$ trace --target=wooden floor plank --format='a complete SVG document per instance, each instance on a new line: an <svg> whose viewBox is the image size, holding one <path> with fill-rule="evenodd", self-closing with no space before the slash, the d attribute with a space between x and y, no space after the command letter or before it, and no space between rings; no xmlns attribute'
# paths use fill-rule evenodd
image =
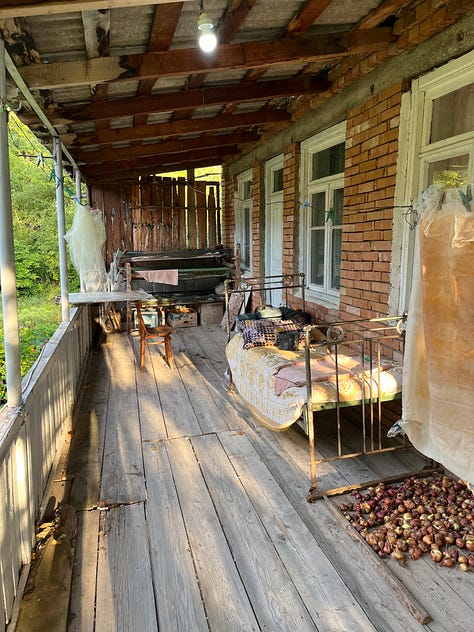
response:
<svg viewBox="0 0 474 632"><path fill-rule="evenodd" d="M189 440L179 439L170 442L168 451L174 479L179 496L191 549L198 576L211 632L243 632L259 630L248 596L243 585L205 483L199 465Z"/></svg>
<svg viewBox="0 0 474 632"><path fill-rule="evenodd" d="M160 400L166 427L166 434L168 439L191 436L201 432L200 426L185 387L180 378L179 372L176 368L171 369L165 365L163 366L161 358L156 359L153 355L151 356Z"/></svg>
<svg viewBox="0 0 474 632"><path fill-rule="evenodd" d="M99 509L92 511L82 511L78 513L78 521L75 556L73 568L72 586L70 600L68 622L68 632L94 632L95 620L95 606L98 553Z"/></svg>
<svg viewBox="0 0 474 632"><path fill-rule="evenodd" d="M138 407L142 440L147 441L153 441L162 440L167 437L165 421L158 392L155 376L153 363L149 362L145 364L144 371L140 371L139 365L135 365L135 372L137 389ZM168 370L166 366L164 370Z"/></svg>
<svg viewBox="0 0 474 632"><path fill-rule="evenodd" d="M156 616L152 576L148 546L147 529L143 502L132 505L124 505L103 511L100 536L97 581L98 590L97 595L96 624L95 632L128 632L135 630L142 632L156 632L158 628Z"/></svg>
<svg viewBox="0 0 474 632"><path fill-rule="evenodd" d="M243 433L221 433L219 438L249 497L300 595L306 603L308 610L319 629L352 632L356 630L376 631L372 625L299 516L279 487Z"/></svg>
<svg viewBox="0 0 474 632"><path fill-rule="evenodd" d="M385 632L414 632L426 629L413 618L408 611L398 604L388 584L371 563L371 557L361 553L360 547L340 527L323 503L308 504L304 501L308 488L308 479L300 469L290 467L291 461L283 456L278 443L284 441L286 433L278 434L263 428L260 432L249 429L247 432L254 447L318 544L351 591L376 629ZM332 472L331 481L337 481L337 477ZM334 464L323 464L333 468Z"/></svg>
<svg viewBox="0 0 474 632"><path fill-rule="evenodd" d="M144 446L144 458L148 492L147 511L147 519L150 538L150 550L160 630L192 630L197 632L208 630L205 612L202 604L199 586L178 498L167 455L167 443L163 442L158 444L148 444Z"/></svg>
<svg viewBox="0 0 474 632"><path fill-rule="evenodd" d="M141 446L141 442L135 374L135 367L129 338L125 336L113 335L110 348L112 355L108 362L111 379L107 417L100 497L106 504L145 501L145 490Z"/></svg>
<svg viewBox="0 0 474 632"><path fill-rule="evenodd" d="M212 435L201 437L194 437L192 441L214 503L241 576L250 599L261 629L285 631L304 630L317 630L317 626L311 618L306 607L252 505L217 437Z"/></svg>

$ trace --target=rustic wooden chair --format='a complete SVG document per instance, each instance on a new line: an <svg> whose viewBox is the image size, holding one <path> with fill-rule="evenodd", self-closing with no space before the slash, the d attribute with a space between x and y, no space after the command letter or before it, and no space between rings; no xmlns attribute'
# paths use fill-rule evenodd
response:
<svg viewBox="0 0 474 632"><path fill-rule="evenodd" d="M158 344L164 342L165 348L165 359L170 368L172 368L172 357L171 336L175 331L173 327L168 326L148 327L144 321L141 309L142 308L141 301L136 301L136 309L138 320L140 343L140 370L143 371L145 362L145 344Z"/></svg>

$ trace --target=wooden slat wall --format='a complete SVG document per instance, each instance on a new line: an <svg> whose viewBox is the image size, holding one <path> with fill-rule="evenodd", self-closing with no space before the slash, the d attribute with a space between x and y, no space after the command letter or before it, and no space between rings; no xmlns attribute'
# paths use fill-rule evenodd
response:
<svg viewBox="0 0 474 632"><path fill-rule="evenodd" d="M129 250L149 252L203 248L214 248L220 241L220 219L219 186L218 182L195 181L192 171L186 179L150 176L135 183L103 185L99 187L91 187L91 207L102 209L106 228L105 261L109 266L117 250Z"/></svg>

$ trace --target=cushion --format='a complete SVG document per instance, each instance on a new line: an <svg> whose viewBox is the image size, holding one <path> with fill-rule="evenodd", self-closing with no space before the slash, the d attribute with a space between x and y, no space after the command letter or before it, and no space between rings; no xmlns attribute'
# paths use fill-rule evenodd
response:
<svg viewBox="0 0 474 632"><path fill-rule="evenodd" d="M276 337L275 326L273 321L265 319L260 319L256 320L249 320L241 321L241 329L244 342L243 348L248 349L253 347L274 346L276 345Z"/></svg>

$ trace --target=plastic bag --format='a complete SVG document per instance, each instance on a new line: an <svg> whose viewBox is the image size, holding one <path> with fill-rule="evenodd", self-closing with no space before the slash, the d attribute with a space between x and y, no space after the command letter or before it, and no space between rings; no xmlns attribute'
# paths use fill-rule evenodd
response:
<svg viewBox="0 0 474 632"><path fill-rule="evenodd" d="M81 291L90 292L105 290L107 278L104 261L102 254L102 246L106 238L106 233L100 210L91 210L89 206L84 206L77 204L71 229L66 233L65 238L69 245L71 260L80 277Z"/></svg>

